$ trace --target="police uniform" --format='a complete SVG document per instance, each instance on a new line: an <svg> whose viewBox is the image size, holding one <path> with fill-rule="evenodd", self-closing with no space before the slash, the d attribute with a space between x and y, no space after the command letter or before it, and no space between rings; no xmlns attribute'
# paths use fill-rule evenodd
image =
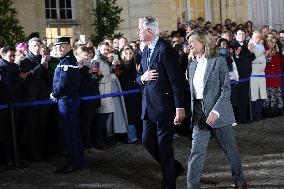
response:
<svg viewBox="0 0 284 189"><path fill-rule="evenodd" d="M65 56L61 57L58 65L55 70L53 81L53 88L52 92L51 97L57 99L58 104L59 116L59 125L63 132L64 140L66 148L67 153L66 166L58 170L54 173L66 173L82 168L84 164L84 155L81 137L78 118L78 113L80 102L80 98L79 94L81 78L80 71L75 57L71 49ZM70 37L56 37L56 45L66 44L70 44Z"/></svg>

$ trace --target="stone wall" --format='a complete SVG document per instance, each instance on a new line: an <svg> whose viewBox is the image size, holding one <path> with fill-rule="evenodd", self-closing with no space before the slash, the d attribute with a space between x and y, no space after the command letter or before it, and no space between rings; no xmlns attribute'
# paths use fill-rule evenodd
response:
<svg viewBox="0 0 284 189"><path fill-rule="evenodd" d="M125 37L131 40L135 40L138 39L136 31L138 26L138 19L145 16L154 16L158 18L159 25L160 31L171 31L176 29L176 23L177 15L175 1L169 0L154 0L156 1L148 0L138 0L140 1L132 0L122 0L118 1L118 6L123 7L123 11L121 16L124 21L120 24L120 28L119 32L123 33Z"/></svg>
<svg viewBox="0 0 284 189"><path fill-rule="evenodd" d="M211 3L211 15L212 20L211 20L213 24L221 23L223 24L225 20L225 19L229 18L230 19L234 22L239 23L243 23L247 21L248 19L248 4L247 0L212 0ZM220 4L221 6L221 10L222 10L220 14Z"/></svg>

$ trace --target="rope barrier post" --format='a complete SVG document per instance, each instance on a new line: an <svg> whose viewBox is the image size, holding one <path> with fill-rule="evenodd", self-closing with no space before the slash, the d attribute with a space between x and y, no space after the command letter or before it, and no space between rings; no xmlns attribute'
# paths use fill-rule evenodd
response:
<svg viewBox="0 0 284 189"><path fill-rule="evenodd" d="M14 113L14 108L13 103L10 102L8 106L9 106L10 114L11 125L13 145L14 158L15 162L15 168L18 168L18 154L17 147L16 132L15 126Z"/></svg>

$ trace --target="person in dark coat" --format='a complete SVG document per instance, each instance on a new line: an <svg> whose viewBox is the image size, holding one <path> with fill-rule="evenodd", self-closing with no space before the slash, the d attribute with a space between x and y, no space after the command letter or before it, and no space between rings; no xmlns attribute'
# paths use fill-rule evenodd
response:
<svg viewBox="0 0 284 189"><path fill-rule="evenodd" d="M141 117L143 122L142 144L155 160L161 164L161 170L163 178L161 188L173 189L176 188L176 179L184 170L181 164L175 160L172 144L173 136L175 132L173 124L180 125L185 116L184 86L182 74L178 60L178 53L164 40L159 35L158 21L153 17L150 16L139 19L138 33L140 40L148 43L148 47L144 49L140 66L141 64L136 80L139 85L143 86L142 105L142 113Z"/></svg>
<svg viewBox="0 0 284 189"><path fill-rule="evenodd" d="M11 47L4 47L1 52L3 59L0 59L0 104L12 106L12 104L21 100L21 85L24 80L28 74L20 72L19 66L14 63L15 57L15 49ZM13 150L12 127L12 122L14 120L15 131L17 130L18 110L15 106L12 110L15 119L12 120L10 116L10 112L7 106L5 108L0 106L0 118L1 122L0 131L0 150L2 162L0 159L0 164L3 163L6 167L11 168L15 168L15 158L14 160L15 155Z"/></svg>
<svg viewBox="0 0 284 189"><path fill-rule="evenodd" d="M139 93L124 95L124 98L126 109L128 121L128 142L130 143L134 143L138 141L137 132L138 130L138 137L141 130L141 121L140 117L141 113L141 94L139 91ZM122 52L124 62L122 63L120 73L118 77L121 85L122 90L125 91L136 89L140 89L140 87L136 82L137 69L137 65L134 57L134 53L132 49L130 48L125 48Z"/></svg>
<svg viewBox="0 0 284 189"><path fill-rule="evenodd" d="M58 53L60 57L60 61L55 70L53 82L53 89L50 98L58 103L59 117L60 122L59 126L63 131L64 140L66 148L67 154L65 165L61 168L58 168L54 173L69 173L83 168L84 164L84 153L79 124L79 117L80 95L79 95L81 79L81 75L77 61L74 55L70 45L70 37L64 37L58 36L56 39L56 46Z"/></svg>
<svg viewBox="0 0 284 189"><path fill-rule="evenodd" d="M82 46L76 51L79 51L78 56L81 60L78 60L80 65L81 76L81 80L80 93L81 97L95 96L100 94L99 89L99 81L102 77L101 72L99 69L99 62L93 61L90 59L89 52L88 48L86 46ZM95 109L101 106L101 101L98 97L98 99L84 100L81 102L80 107L81 130L84 149L88 152L91 152L91 150L94 145L94 141L95 135L94 131L96 126L95 117Z"/></svg>
<svg viewBox="0 0 284 189"><path fill-rule="evenodd" d="M24 85L22 90L24 91L23 98L24 102L31 102L45 100L49 99L48 87L45 78L45 74L48 67L48 60L51 58L48 56L43 56L39 53L42 47L41 40L35 37L29 40L29 49L28 53L25 58L20 61L20 68L22 72L29 73L25 80ZM24 136L24 156L29 160L36 161L41 160L44 156L46 145L46 134L47 118L48 106L38 106L28 106L24 108L24 120L25 124L23 132Z"/></svg>
<svg viewBox="0 0 284 189"><path fill-rule="evenodd" d="M245 41L246 34L245 30L241 29L238 29L236 33L236 39L232 41L231 46L233 50L233 58L235 61L239 76L239 80L246 79L248 80L239 83L235 85L232 85L232 93L234 93L234 95L232 95L232 101L233 107L235 104L234 110L236 118L237 123L244 124L248 124L249 122L249 105L250 101L249 97L250 85L249 79L251 75L252 69L252 61L256 58L253 52L253 47L251 44L247 44Z"/></svg>

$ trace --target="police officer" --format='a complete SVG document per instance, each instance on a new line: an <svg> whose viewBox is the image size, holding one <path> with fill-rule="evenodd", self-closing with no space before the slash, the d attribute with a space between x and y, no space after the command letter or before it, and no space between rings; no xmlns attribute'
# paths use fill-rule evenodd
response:
<svg viewBox="0 0 284 189"><path fill-rule="evenodd" d="M63 36L59 36L55 39L55 43L57 50L57 52L60 57L60 61L55 70L53 81L53 89L50 98L58 102L59 118L60 122L59 125L63 132L64 140L66 148L67 154L66 162L65 166L56 170L55 173L69 173L79 169L83 168L84 164L84 156L80 131L78 119L78 113L80 102L80 98L79 93L81 77L79 67L70 45L70 37Z"/></svg>

